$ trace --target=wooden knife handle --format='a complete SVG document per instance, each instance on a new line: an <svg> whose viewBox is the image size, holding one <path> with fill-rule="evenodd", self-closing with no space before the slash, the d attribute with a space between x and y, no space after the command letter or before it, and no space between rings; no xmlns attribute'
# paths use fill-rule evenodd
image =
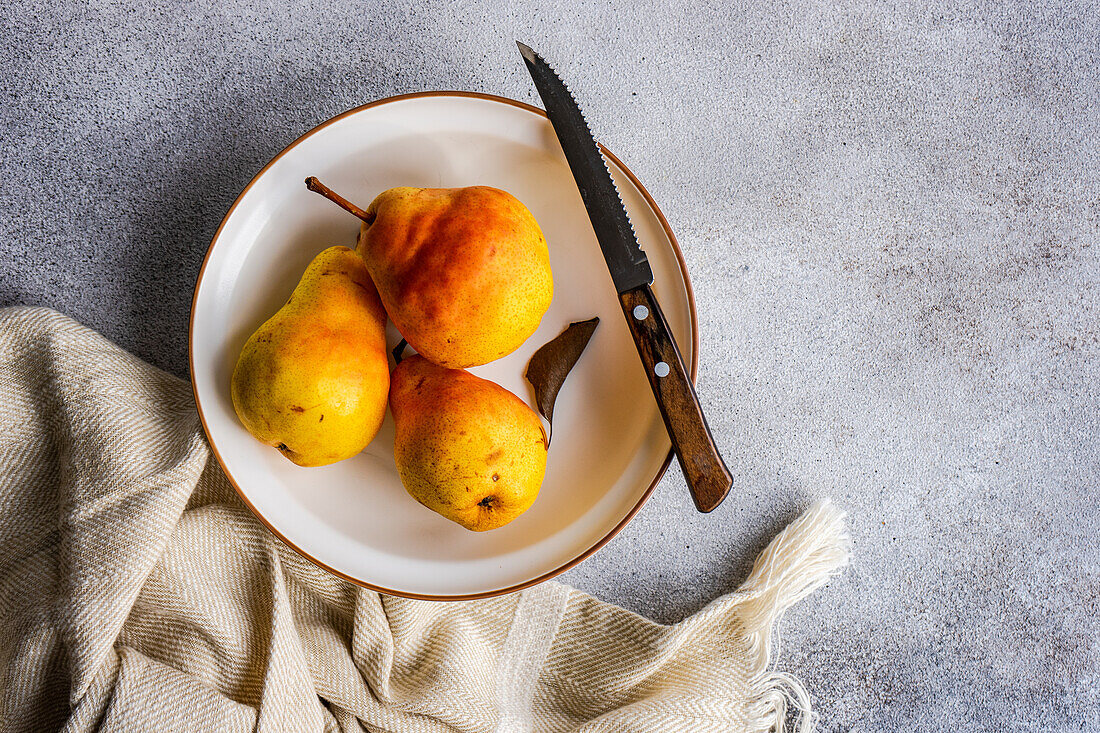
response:
<svg viewBox="0 0 1100 733"><path fill-rule="evenodd" d="M670 329L649 285L644 285L618 295L672 443L697 509L701 512L709 512L720 504L732 487L732 476L723 461L708 427L692 383Z"/></svg>

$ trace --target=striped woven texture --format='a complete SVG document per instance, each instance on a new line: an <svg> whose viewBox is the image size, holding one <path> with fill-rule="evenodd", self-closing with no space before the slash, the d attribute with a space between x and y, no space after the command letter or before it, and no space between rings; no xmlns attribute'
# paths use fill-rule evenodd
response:
<svg viewBox="0 0 1100 733"><path fill-rule="evenodd" d="M795 680L768 671L768 639L776 614L823 583L848 557L842 515L830 505L818 505L772 543L745 586L676 626L663 626L554 582L500 598L465 603L432 603L389 597L358 588L311 565L268 533L241 503L208 451L188 384L145 364L84 327L45 308L0 309L0 460L0 729L7 731L723 731L780 729L788 699L804 707L805 693Z"/></svg>

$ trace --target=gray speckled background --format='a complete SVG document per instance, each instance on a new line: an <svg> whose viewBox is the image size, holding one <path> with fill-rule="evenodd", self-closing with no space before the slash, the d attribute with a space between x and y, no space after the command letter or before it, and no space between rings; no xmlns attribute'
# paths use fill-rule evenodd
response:
<svg viewBox="0 0 1100 733"><path fill-rule="evenodd" d="M157 365L186 377L186 328L192 287L209 240L232 199L262 165L295 137L338 112L384 95L431 89L477 90L535 101L512 40L525 39L555 63L574 88L598 135L642 178L679 235L696 289L702 340L699 386L713 429L736 477L735 496L710 517L695 514L674 468L632 526L564 580L661 621L674 622L739 584L765 541L819 495L829 495L850 511L856 553L849 572L792 610L783 623L780 668L804 677L828 731L1005 730L1100 731L1100 262L1100 25L1096 5L1075 0L1045 11L1018 4L835 8L811 2L748 9L710 1L671 11L661 3L572 2L554 11L519 2L150 2L58 2L40 16L4 0L0 36L0 302L49 305L73 316Z"/></svg>

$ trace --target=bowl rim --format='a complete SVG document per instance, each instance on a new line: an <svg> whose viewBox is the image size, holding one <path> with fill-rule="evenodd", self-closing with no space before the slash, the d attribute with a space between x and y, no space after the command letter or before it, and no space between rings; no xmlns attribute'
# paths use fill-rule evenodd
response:
<svg viewBox="0 0 1100 733"><path fill-rule="evenodd" d="M226 466L216 445L212 440L195 382L194 345L195 314L199 290L214 248L226 224L242 200L255 184L279 159L308 138L345 117L386 104L421 98L469 98L509 105L547 119L546 111L527 103L501 96L478 92L442 90L411 93L386 97L352 108L317 125L291 142L254 175L230 206L210 241L195 283L188 326L188 360L192 389L199 419L209 447L223 473L242 501L259 521L282 542L306 559L330 573L360 587L385 594L419 600L442 601L460 601L490 598L526 589L551 579L576 566L606 545L632 520L652 494L671 463L674 453L671 449L639 500L605 536L567 562L532 579L500 589L467 594L442 595L414 593L387 588L353 577L322 562L290 540L267 520L248 498ZM699 354L699 331L694 293L683 253L666 217L636 175L616 156L601 143L597 143L600 151L620 169L637 189L656 216L672 247L686 291L690 316L692 351L689 370L692 383L696 382Z"/></svg>

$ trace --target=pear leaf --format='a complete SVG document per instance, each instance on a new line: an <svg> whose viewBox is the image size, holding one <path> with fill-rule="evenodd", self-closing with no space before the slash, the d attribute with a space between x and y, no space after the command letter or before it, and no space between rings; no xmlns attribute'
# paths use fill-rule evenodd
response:
<svg viewBox="0 0 1100 733"><path fill-rule="evenodd" d="M595 317L589 320L571 323L562 333L542 346L531 356L524 378L534 387L537 408L550 425L551 433L554 407L557 396L566 378L585 349L599 322L599 318ZM549 448L550 435L548 434L546 443Z"/></svg>

